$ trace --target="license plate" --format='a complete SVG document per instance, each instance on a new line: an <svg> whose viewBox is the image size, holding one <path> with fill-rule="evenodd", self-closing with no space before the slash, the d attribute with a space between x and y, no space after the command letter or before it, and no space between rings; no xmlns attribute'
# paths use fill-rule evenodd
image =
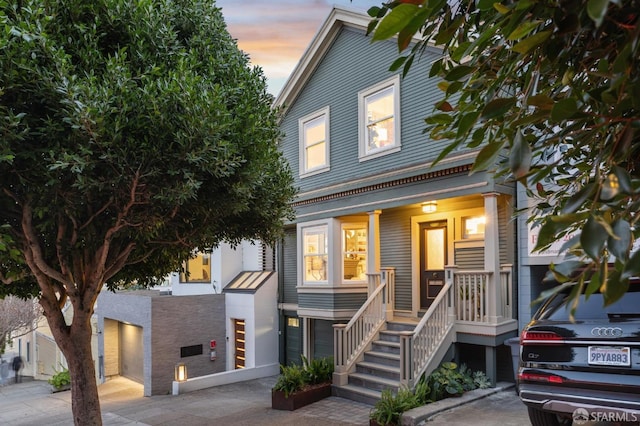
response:
<svg viewBox="0 0 640 426"><path fill-rule="evenodd" d="M630 347L598 347L590 346L588 349L589 364L592 365L619 366L631 366L630 351Z"/></svg>

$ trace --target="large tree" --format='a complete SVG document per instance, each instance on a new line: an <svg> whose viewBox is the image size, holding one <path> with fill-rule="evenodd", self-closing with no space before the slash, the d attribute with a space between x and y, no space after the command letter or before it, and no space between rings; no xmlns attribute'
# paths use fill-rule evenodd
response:
<svg viewBox="0 0 640 426"><path fill-rule="evenodd" d="M370 9L371 23L369 29L375 41L396 37L401 54L390 68L407 72L427 46L442 48L443 57L431 66L430 75L441 77L442 98L434 107L434 113L426 119L426 130L432 138L452 141L439 158L461 147L481 147L473 169L494 169L498 175L508 175L524 184L530 198L538 201L530 221L540 228L536 249L544 249L556 241L566 240L567 260L550 268L561 285L551 291L573 285L573 293L602 291L608 304L623 296L629 285L629 278L640 273L640 250L633 252L633 243L640 235L640 38L640 0L495 1L491 0L396 0Z"/></svg>
<svg viewBox="0 0 640 426"><path fill-rule="evenodd" d="M92 359L90 318L100 289L132 282L142 286L178 268L196 249L214 247L224 240L234 244L246 238L272 242L281 234L283 219L292 214L289 205L294 193L291 173L278 149L279 128L261 69L249 66L248 59L228 33L221 12L208 0L0 0L0 280L0 294L37 295L54 337L67 360L72 380L72 407L75 425L98 425L102 422ZM73 321L68 325L60 309L68 299L73 306Z"/></svg>

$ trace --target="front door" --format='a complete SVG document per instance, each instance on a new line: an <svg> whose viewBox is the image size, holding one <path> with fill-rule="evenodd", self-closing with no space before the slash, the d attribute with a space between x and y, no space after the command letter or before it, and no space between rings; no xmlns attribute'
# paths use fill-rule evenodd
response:
<svg viewBox="0 0 640 426"><path fill-rule="evenodd" d="M245 351L246 347L245 345L246 341L245 336L245 319L233 319L234 337L234 369L245 369Z"/></svg>
<svg viewBox="0 0 640 426"><path fill-rule="evenodd" d="M436 297L444 285L445 279L444 272L444 268L447 262L447 227L446 221L439 221L435 222L425 222L419 224L420 228L420 309L427 309Z"/></svg>

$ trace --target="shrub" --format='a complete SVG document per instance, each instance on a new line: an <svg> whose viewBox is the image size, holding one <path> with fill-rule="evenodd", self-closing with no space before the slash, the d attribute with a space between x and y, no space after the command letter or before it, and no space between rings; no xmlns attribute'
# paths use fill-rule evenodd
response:
<svg viewBox="0 0 640 426"><path fill-rule="evenodd" d="M431 393L430 397L433 401L437 401L449 397L462 395L464 392L475 389L473 379L464 365L460 371L454 362L445 362L428 377L428 381Z"/></svg>
<svg viewBox="0 0 640 426"><path fill-rule="evenodd" d="M293 393L302 389L306 386L324 383L331 382L334 369L333 357L320 358L310 361L304 356L302 356L302 365L295 364L288 366L280 366L281 373L273 389L277 391L283 391L286 397Z"/></svg>
<svg viewBox="0 0 640 426"><path fill-rule="evenodd" d="M58 372L51 377L48 381L48 383L55 387L57 390L71 383L70 375L69 370L65 368Z"/></svg>
<svg viewBox="0 0 640 426"><path fill-rule="evenodd" d="M381 398L375 405L369 417L381 425L399 425L402 413L420 405L417 396L410 390L402 387L395 396L389 388L382 391Z"/></svg>
<svg viewBox="0 0 640 426"><path fill-rule="evenodd" d="M304 380L303 367L299 365L294 364L289 366L280 366L281 373L273 389L279 391L283 391L286 398L287 396L299 390L304 386Z"/></svg>
<svg viewBox="0 0 640 426"><path fill-rule="evenodd" d="M302 361L303 363L305 383L310 385L331 382L334 368L333 357L317 358L310 361L302 354Z"/></svg>

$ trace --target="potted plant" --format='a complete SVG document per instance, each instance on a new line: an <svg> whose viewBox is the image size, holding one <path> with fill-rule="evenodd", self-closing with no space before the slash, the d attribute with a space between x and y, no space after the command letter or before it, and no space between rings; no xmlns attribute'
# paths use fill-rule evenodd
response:
<svg viewBox="0 0 640 426"><path fill-rule="evenodd" d="M68 369L64 368L60 371L56 372L47 382L52 386L52 391L53 393L62 391L69 390L71 385L70 374Z"/></svg>
<svg viewBox="0 0 640 426"><path fill-rule="evenodd" d="M331 395L331 382L333 371L333 361L332 357L322 358L308 361L306 357L302 356L302 365L281 366L281 373L277 381L272 390L272 408L282 410L287 410L291 411L312 403Z"/></svg>

